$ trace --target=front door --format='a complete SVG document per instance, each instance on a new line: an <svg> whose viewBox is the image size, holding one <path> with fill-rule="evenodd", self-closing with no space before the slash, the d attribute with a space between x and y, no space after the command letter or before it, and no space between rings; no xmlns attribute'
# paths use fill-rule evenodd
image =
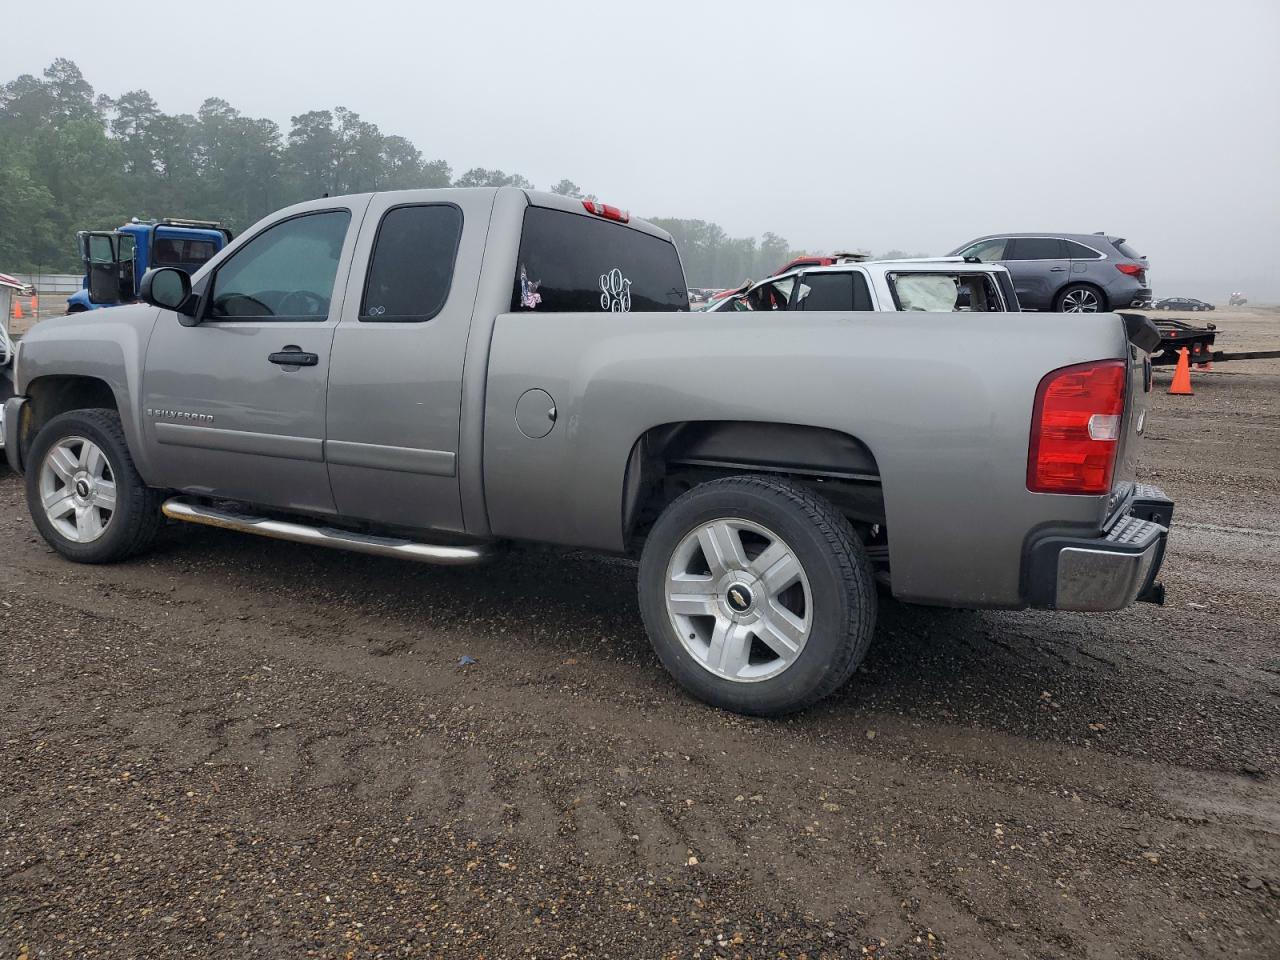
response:
<svg viewBox="0 0 1280 960"><path fill-rule="evenodd" d="M1001 262L1011 275L1019 300L1023 307L1038 310L1052 310L1055 293L1069 281L1070 262L1066 253L1065 244L1061 239L1044 237L1011 237Z"/></svg>
<svg viewBox="0 0 1280 960"><path fill-rule="evenodd" d="M177 313L162 310L148 346L144 379L143 416L157 484L191 493L247 501L299 512L333 513L334 505L323 455L326 389L331 347L358 225L367 199L352 207L318 201L313 209L276 221L240 243L195 283L201 299L196 326L183 326Z"/></svg>
<svg viewBox="0 0 1280 960"><path fill-rule="evenodd" d="M116 233L100 232L81 232L78 236L87 279L86 285L90 302L96 305L115 305L121 301L121 280Z"/></svg>
<svg viewBox="0 0 1280 960"><path fill-rule="evenodd" d="M427 529L464 530L458 478L463 366L479 275L493 199L486 191L434 191L420 194L401 192L373 196L354 256L346 300L335 335L329 383L325 454L337 511L348 517ZM455 269L455 264L472 264L471 270Z"/></svg>

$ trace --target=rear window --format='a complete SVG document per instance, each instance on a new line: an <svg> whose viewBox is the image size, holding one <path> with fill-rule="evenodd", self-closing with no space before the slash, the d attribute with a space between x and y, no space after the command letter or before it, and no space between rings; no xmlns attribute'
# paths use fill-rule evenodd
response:
<svg viewBox="0 0 1280 960"><path fill-rule="evenodd" d="M690 309L684 276L675 247L670 242L608 220L534 206L526 209L511 303L511 311L574 312L683 311Z"/></svg>
<svg viewBox="0 0 1280 960"><path fill-rule="evenodd" d="M1142 259L1142 255L1140 254L1130 245L1125 240L1121 240L1113 241L1113 245L1118 252L1124 257L1135 260Z"/></svg>
<svg viewBox="0 0 1280 960"><path fill-rule="evenodd" d="M1095 260L1104 259L1104 256L1095 250L1075 241L1068 240L1065 241L1068 253L1071 259L1084 260Z"/></svg>
<svg viewBox="0 0 1280 960"><path fill-rule="evenodd" d="M201 265L213 257L216 251L213 241L200 239L186 239L167 237L156 237L152 258L156 265L180 266L189 265Z"/></svg>

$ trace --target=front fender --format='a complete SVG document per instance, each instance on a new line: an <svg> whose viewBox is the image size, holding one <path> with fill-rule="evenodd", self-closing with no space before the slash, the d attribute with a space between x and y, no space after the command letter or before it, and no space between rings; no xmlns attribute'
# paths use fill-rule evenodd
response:
<svg viewBox="0 0 1280 960"><path fill-rule="evenodd" d="M160 312L157 308L139 304L98 311L75 313L42 321L33 327L23 339L19 365L15 373L15 387L18 394L29 395L34 384L44 377L81 377L98 380L106 384L114 397L130 452L143 479L149 481L152 471L141 428L141 399L143 367L148 339Z"/></svg>

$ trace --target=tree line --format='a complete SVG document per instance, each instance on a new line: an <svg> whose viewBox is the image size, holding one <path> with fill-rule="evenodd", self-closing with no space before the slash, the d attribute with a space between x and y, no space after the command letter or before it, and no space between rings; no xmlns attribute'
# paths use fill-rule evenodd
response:
<svg viewBox="0 0 1280 960"><path fill-rule="evenodd" d="M9 272L80 272L74 237L77 230L111 228L129 220L176 216L219 221L238 232L275 209L315 197L370 191L455 186L535 186L521 174L477 167L456 175L444 159L430 159L409 139L384 132L346 107L309 111L292 117L287 132L272 120L246 116L220 97L205 99L196 114L166 114L146 90L133 90L114 98L96 93L73 61L59 58L38 77L25 74L0 86L0 269ZM784 238L769 232L758 238L732 238L718 225L700 220L652 217L676 239L692 286L726 286L765 276L797 254ZM567 197L591 196L566 178L548 188Z"/></svg>

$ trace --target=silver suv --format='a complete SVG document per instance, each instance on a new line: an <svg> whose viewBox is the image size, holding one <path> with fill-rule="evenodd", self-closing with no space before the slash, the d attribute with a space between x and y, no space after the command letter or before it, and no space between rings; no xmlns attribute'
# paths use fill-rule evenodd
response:
<svg viewBox="0 0 1280 960"><path fill-rule="evenodd" d="M1024 309L1070 312L1102 312L1150 305L1152 293L1147 283L1148 258L1137 253L1124 239L1099 233L1090 234L1008 233L981 237L953 251L951 255L998 263L1004 266L1012 277L1019 301Z"/></svg>

